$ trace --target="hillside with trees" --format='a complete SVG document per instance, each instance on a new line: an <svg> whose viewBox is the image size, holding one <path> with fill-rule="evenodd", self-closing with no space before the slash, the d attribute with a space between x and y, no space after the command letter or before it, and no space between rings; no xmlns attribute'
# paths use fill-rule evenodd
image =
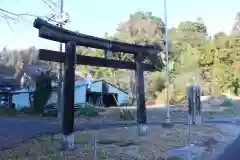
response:
<svg viewBox="0 0 240 160"><path fill-rule="evenodd" d="M200 84L203 90L205 95L219 95L223 93L229 92L233 94L238 95L240 72L240 33L236 23L234 23L233 31L229 36L221 31L217 32L213 37L208 36L207 27L199 16L195 21L183 21L175 28L169 28L168 31L170 79L170 103L175 103L186 100L186 85L194 82ZM158 44L162 46L163 52L158 54L165 60L164 41L164 23L161 18L155 16L150 12L137 12L129 16L129 19L122 22L118 27L115 34L110 36L106 33L104 38L139 44ZM102 78L116 85L129 92L134 103L134 72L108 68L101 68L89 66L77 66L76 69L85 75L89 72L96 78ZM14 74L23 60L29 64L40 63L37 59L37 50L34 46L24 50L13 50L3 49L0 54L0 70L1 74ZM156 71L152 73L148 72L145 73L145 83L147 104L160 103L164 103L165 93L165 69L161 73ZM81 47L77 47L77 54L102 57L105 51ZM132 61L131 54L114 53L110 58L115 59Z"/></svg>

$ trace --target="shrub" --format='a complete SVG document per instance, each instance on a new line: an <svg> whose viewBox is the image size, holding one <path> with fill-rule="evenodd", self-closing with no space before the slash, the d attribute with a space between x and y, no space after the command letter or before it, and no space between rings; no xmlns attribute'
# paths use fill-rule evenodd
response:
<svg viewBox="0 0 240 160"><path fill-rule="evenodd" d="M17 115L17 110L13 108L0 108L0 115L9 116Z"/></svg>
<svg viewBox="0 0 240 160"><path fill-rule="evenodd" d="M232 100L230 99L226 99L226 101L225 99L221 105L224 106L232 106L233 104Z"/></svg>
<svg viewBox="0 0 240 160"><path fill-rule="evenodd" d="M107 109L103 108L101 108L96 106L92 104L86 103L82 104L77 104L76 107L83 108L88 107L89 108L93 108L98 112L103 112Z"/></svg>
<svg viewBox="0 0 240 160"><path fill-rule="evenodd" d="M78 116L94 117L99 116L99 112L103 111L102 110L102 109L94 107L93 105L86 104L84 105L78 105L78 107L79 107L75 113L75 116L79 117Z"/></svg>
<svg viewBox="0 0 240 160"><path fill-rule="evenodd" d="M131 111L129 109L123 108L122 110L121 108L120 117L121 119L128 120L134 120L134 118Z"/></svg>
<svg viewBox="0 0 240 160"><path fill-rule="evenodd" d="M36 80L36 89L33 93L33 109L35 113L39 114L43 114L44 110L44 105L46 104L50 97L52 92L51 80L50 73L48 72L44 73L42 73Z"/></svg>
<svg viewBox="0 0 240 160"><path fill-rule="evenodd" d="M23 114L30 115L34 114L34 112L33 108L28 107L24 107L20 109L19 108L18 113Z"/></svg>
<svg viewBox="0 0 240 160"><path fill-rule="evenodd" d="M154 72L150 74L150 80L151 78L150 85L150 91L151 93L162 92L163 90L164 88L165 90L165 75L162 74L158 72Z"/></svg>
<svg viewBox="0 0 240 160"><path fill-rule="evenodd" d="M41 115L44 117L57 117L58 115L58 111L56 108L55 110L51 110L47 112L45 112Z"/></svg>

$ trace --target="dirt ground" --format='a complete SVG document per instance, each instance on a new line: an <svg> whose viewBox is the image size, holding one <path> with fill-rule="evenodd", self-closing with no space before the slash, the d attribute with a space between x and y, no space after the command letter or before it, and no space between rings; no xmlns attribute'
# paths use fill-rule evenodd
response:
<svg viewBox="0 0 240 160"><path fill-rule="evenodd" d="M135 127L123 128L115 128L103 129L95 131L89 131L77 132L75 133L76 139L76 147L75 151L65 152L60 151L60 139L58 135L43 137L30 141L16 148L1 152L0 153L0 159L3 160L15 159L22 160L59 160L63 159L70 160L91 160L93 154L92 149L92 137L96 135L97 151L98 159L107 160L128 160L132 159L139 160L160 160L165 158L170 150L181 147L189 143L189 142L197 146L202 147L205 149L203 156L208 156L214 149L224 134L221 129L214 125L193 126L192 131L191 138L188 133L188 126L177 125L173 128L163 128L160 126L149 126L149 131L147 136L138 137Z"/></svg>

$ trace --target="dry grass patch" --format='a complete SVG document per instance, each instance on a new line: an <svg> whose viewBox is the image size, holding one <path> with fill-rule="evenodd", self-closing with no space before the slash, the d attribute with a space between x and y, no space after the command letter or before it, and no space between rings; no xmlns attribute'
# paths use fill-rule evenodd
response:
<svg viewBox="0 0 240 160"><path fill-rule="evenodd" d="M156 159L160 159L167 156L167 152L172 149L182 147L187 144L189 139L187 126L177 125L173 128L168 129L157 126L149 126L149 135L142 137L137 136L136 129L135 127L123 128L115 128L105 129L97 131L90 131L89 134L98 134L98 148L101 148L101 151L106 155L108 160L115 160L119 159L124 160L134 159L137 160ZM210 152L211 150L218 141L216 140L217 136L215 133L220 133L219 129L213 125L204 125L202 126L196 126L192 128L192 134L191 143L195 144L195 145L204 147L206 148L206 152Z"/></svg>
<svg viewBox="0 0 240 160"><path fill-rule="evenodd" d="M136 127L122 128L111 128L92 131L76 132L75 135L76 140L75 140L77 148L73 151L64 152L60 151L60 136L58 135L42 137L30 141L16 148L0 152L0 159L5 160L76 160L91 160L92 156L92 139L93 135L97 135L97 152L98 160L128 160L132 159L136 160L157 159L161 159L167 156L169 150L182 147L187 144L189 139L187 126L177 125L173 128L163 128L160 126L149 126L149 132L147 136L139 137L136 132ZM203 125L201 126L195 126L192 128L191 143L196 144L194 145L205 147L206 152L211 152L212 149L218 141L221 131L214 125Z"/></svg>
<svg viewBox="0 0 240 160"><path fill-rule="evenodd" d="M29 141L16 148L0 152L0 159L3 160L91 160L92 158L92 151L91 146L92 140L92 136L86 133L83 132L75 134L77 148L73 151L70 151L64 152L59 149L61 148L60 141L60 135L48 136L42 137L32 140ZM102 153L98 151L97 153L98 155L98 159L100 159L104 158Z"/></svg>

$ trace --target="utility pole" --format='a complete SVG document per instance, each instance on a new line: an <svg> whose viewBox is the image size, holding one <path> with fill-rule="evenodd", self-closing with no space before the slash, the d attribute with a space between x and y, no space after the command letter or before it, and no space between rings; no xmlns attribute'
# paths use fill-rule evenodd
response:
<svg viewBox="0 0 240 160"><path fill-rule="evenodd" d="M58 107L58 118L61 122L62 117L63 103L63 71L63 63L59 63L59 68L58 85L57 101ZM63 8L64 4L64 0L59 0L58 11L58 12L55 16L55 21L56 21L58 26L62 28L66 23L70 22L69 18L68 13L64 12ZM63 45L61 42L59 45L59 51L62 52L63 52Z"/></svg>
<svg viewBox="0 0 240 160"><path fill-rule="evenodd" d="M58 109L58 118L61 122L62 118L61 119L62 115L62 111L63 105L62 107L63 101L63 91L62 93L63 89L62 91L63 86L62 88L63 84L63 64L61 63L59 63L59 70L58 85L58 93L57 95L58 99L57 97ZM60 13L59 11L60 17L63 13L63 0L60 0ZM63 50L62 46L63 47L62 43L61 42L59 45L59 51L62 52ZM58 26L62 28L63 26L63 25L61 22L57 24Z"/></svg>
<svg viewBox="0 0 240 160"><path fill-rule="evenodd" d="M168 37L167 22L167 3L166 1L168 0L164 0L164 12L165 28L165 32L164 36L165 34L164 40L165 38L165 44L166 60L166 98L165 102L166 100L165 104L167 108L166 122L169 123L170 123L171 119L170 111L169 102L169 66L168 62L169 64L168 55Z"/></svg>

